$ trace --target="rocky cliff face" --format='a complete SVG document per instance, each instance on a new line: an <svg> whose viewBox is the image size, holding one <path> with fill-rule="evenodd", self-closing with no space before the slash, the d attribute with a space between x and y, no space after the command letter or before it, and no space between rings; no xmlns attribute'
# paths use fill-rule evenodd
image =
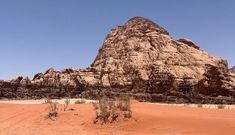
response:
<svg viewBox="0 0 235 135"><path fill-rule="evenodd" d="M235 74L235 66L233 67L230 69L229 69L231 73Z"/></svg>
<svg viewBox="0 0 235 135"><path fill-rule="evenodd" d="M230 74L227 64L227 61L221 58L210 55L201 49L192 41L188 39L173 39L167 31L150 20L140 17L134 17L125 24L114 29L108 34L96 58L89 68L85 69L66 69L60 72L56 71L52 68L43 73L36 74L32 81L25 77L18 77L9 81L0 81L0 97L13 98L38 98L47 97L58 98L67 96L74 97L96 98L101 92L111 97L123 93L127 93L140 100L156 102L169 102L180 103L184 102L205 103L235 103L235 85L234 76Z"/></svg>

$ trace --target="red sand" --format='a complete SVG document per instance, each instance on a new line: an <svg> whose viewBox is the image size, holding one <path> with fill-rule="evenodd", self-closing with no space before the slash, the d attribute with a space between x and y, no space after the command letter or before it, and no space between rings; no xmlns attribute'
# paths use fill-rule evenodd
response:
<svg viewBox="0 0 235 135"><path fill-rule="evenodd" d="M168 106L152 104L134 102L132 103L133 117L130 121L121 121L110 124L101 125L93 124L93 120L95 116L92 105L90 104L74 105L70 105L70 107L76 109L75 111L68 111L64 112L61 110L56 122L46 118L46 110L47 106L46 104L30 105L7 104L1 103L0 106L0 135L235 135L235 110L208 109L172 106Z"/></svg>

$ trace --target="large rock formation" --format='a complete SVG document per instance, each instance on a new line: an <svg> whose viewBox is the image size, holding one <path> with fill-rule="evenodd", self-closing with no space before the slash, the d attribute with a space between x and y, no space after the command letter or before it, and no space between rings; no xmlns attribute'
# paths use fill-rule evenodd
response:
<svg viewBox="0 0 235 135"><path fill-rule="evenodd" d="M112 97L121 93L127 93L140 100L156 102L169 102L180 103L184 102L203 103L234 103L235 94L234 77L229 71L227 61L221 58L210 55L201 49L192 41L188 39L173 39L167 31L150 20L140 17L134 17L125 24L114 29L109 33L100 49L96 58L89 68L85 69L66 69L60 72L51 68L44 73L37 73L31 81L26 77L18 77L9 81L0 81L0 97L11 98L39 98L48 97L57 98L69 96L74 97L96 98L100 93L104 93L108 96Z"/></svg>

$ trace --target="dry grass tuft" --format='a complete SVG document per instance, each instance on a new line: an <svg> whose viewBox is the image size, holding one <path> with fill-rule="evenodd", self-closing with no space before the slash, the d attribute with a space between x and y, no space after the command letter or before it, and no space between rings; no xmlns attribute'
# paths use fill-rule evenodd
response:
<svg viewBox="0 0 235 135"><path fill-rule="evenodd" d="M47 114L48 118L52 119L50 120L56 120L54 119L58 116L59 104L60 103L54 102L50 102L48 107L47 108Z"/></svg>
<svg viewBox="0 0 235 135"><path fill-rule="evenodd" d="M64 106L64 111L67 111L70 103L70 99L67 99L63 102L65 103Z"/></svg>

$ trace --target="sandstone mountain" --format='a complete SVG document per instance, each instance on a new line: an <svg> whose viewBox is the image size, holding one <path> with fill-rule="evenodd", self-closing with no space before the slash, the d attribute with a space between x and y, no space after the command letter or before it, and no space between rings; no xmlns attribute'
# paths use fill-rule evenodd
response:
<svg viewBox="0 0 235 135"><path fill-rule="evenodd" d="M17 77L9 81L0 81L0 97L5 98L38 98L49 97L53 98L68 97L74 97L97 98L102 92L111 98L122 93L127 93L139 100L145 101L160 102L189 103L235 103L235 79L234 75L230 74L226 60L209 54L203 50L190 39L174 39L167 31L150 20L140 17L134 17L123 25L111 30L100 49L98 54L91 66L85 69L66 69L62 71L56 71L52 68L48 69L45 73L37 73L32 80L26 77Z"/></svg>

